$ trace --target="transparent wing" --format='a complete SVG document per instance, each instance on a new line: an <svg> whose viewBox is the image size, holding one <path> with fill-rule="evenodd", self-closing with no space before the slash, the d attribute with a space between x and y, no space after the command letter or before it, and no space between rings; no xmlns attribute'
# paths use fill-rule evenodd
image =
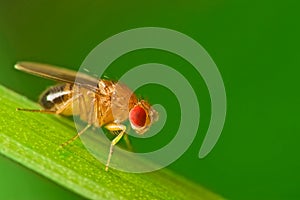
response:
<svg viewBox="0 0 300 200"><path fill-rule="evenodd" d="M32 62L18 62L15 66L16 69L38 76L49 79L61 82L72 83L93 91L98 93L98 84L99 80L95 78L85 74L78 72L62 68L57 67L52 65L45 64Z"/></svg>

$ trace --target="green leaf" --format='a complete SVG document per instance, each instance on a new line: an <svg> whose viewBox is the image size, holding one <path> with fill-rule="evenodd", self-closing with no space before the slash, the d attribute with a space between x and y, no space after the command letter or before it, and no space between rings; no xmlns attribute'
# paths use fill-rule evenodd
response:
<svg viewBox="0 0 300 200"><path fill-rule="evenodd" d="M111 169L107 173L104 169L104 166L87 151L80 141L76 140L75 142L63 149L58 150L59 145L67 140L76 134L76 130L72 121L63 117L37 113L25 112L18 112L15 108L38 108L37 104L34 103L22 96L0 86L0 152L4 155L12 159L59 184L87 198L94 199L201 199L214 200L223 198L194 183L193 183L166 169L150 173L140 174L126 173Z"/></svg>

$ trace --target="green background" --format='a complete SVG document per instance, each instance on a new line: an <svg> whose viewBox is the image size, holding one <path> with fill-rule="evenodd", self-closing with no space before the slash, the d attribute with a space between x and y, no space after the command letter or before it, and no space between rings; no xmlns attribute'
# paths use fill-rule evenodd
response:
<svg viewBox="0 0 300 200"><path fill-rule="evenodd" d="M108 76L115 78L131 67L148 62L157 62L170 65L182 73L190 81L198 95L201 108L201 120L199 133L187 152L169 167L171 169L229 199L300 199L300 182L299 131L299 65L299 5L293 1L238 1L210 0L185 2L177 1L164 2L156 1L147 2L131 1L117 2L95 1L41 1L25 0L23 1L1 1L0 12L0 83L36 101L40 93L53 82L19 72L13 69L13 65L19 60L29 60L55 64L77 69L85 57L94 47L107 38L122 31L138 27L153 26L169 28L184 33L199 42L208 52L216 63L223 78L227 93L228 109L225 126L219 141L211 153L203 160L198 159L198 154L201 143L208 126L210 114L210 102L208 93L202 78L196 75L189 64L172 54L156 50L137 51L126 55L115 61L107 71ZM6 159L1 157L0 174L0 197L37 198L40 193L51 199L81 198L40 176ZM173 94L161 87L156 86L148 87L141 88L138 92L155 102L159 102L159 98L164 95L162 103L169 106L167 126L157 137L142 141L133 139L133 143L140 151L158 148L172 139L172 135L163 133L176 131L178 124L178 104Z"/></svg>

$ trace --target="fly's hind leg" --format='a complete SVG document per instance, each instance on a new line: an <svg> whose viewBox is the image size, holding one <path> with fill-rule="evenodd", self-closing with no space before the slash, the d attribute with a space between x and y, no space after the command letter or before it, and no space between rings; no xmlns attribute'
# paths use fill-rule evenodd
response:
<svg viewBox="0 0 300 200"><path fill-rule="evenodd" d="M60 114L56 112L58 111L49 110L45 110L33 109L20 108L15 109L18 111L34 112L42 113L51 114Z"/></svg>
<svg viewBox="0 0 300 200"><path fill-rule="evenodd" d="M121 124L111 123L112 124L108 124L104 127L107 129L112 132L113 131L120 131L120 132L112 141L110 146L110 150L109 152L107 161L105 170L108 171L108 169L112 155L113 151L113 147L118 143L125 133L126 129L126 126L125 126Z"/></svg>
<svg viewBox="0 0 300 200"><path fill-rule="evenodd" d="M95 100L94 98L91 104L90 111L91 111L87 122L88 124L79 132L73 137L64 143L60 145L60 147L64 147L76 140L81 135L92 126L92 125L97 119L97 112L96 114L95 109L97 109L97 106L95 106ZM78 97L79 101L81 98L81 102L80 101L79 104L79 108L81 113L84 112L84 109L82 104L81 103L85 103L84 100L82 95Z"/></svg>
<svg viewBox="0 0 300 200"><path fill-rule="evenodd" d="M36 112L40 113L53 114L58 114L58 115L62 113L75 101L83 97L81 96L83 95L78 95L69 99L62 105L56 110L47 110L29 109L17 108L18 111ZM73 137L66 142L60 145L60 147L63 147L69 144L75 140L87 130L87 129L93 124L89 123L84 128ZM91 121L90 119L89 122ZM92 116L91 117L92 119Z"/></svg>
<svg viewBox="0 0 300 200"><path fill-rule="evenodd" d="M71 103L80 97L82 96L80 95L73 97L69 99L57 109L56 110L38 109L33 109L19 108L15 109L18 111L35 112L41 113L52 114L58 114L58 115L60 114L71 105Z"/></svg>

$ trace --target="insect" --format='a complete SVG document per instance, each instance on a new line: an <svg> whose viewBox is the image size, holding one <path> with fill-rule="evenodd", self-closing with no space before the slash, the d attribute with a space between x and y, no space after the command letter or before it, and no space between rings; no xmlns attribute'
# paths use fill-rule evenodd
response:
<svg viewBox="0 0 300 200"><path fill-rule="evenodd" d="M124 84L109 80L101 79L100 80L86 74L45 64L30 62L20 62L15 65L16 69L45 78L57 81L61 83L51 87L44 91L40 96L39 103L44 108L40 110L19 108L16 110L63 115L67 116L72 115L78 115L81 120L88 124L72 138L60 146L64 146L70 143L76 139L88 129L92 126L97 127L103 127L107 129L111 132L118 132L117 136L112 140L105 169L107 171L109 166L114 147L126 133L126 127L123 123L128 119L133 130L138 134L144 134L154 122L158 120L158 112L145 100L139 100L133 92Z"/></svg>

